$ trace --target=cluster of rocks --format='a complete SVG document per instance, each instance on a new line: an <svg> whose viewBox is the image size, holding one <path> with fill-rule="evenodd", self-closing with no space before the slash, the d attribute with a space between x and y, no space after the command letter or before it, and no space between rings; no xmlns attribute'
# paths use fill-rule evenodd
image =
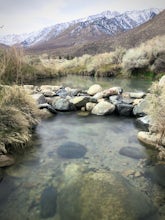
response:
<svg viewBox="0 0 165 220"><path fill-rule="evenodd" d="M136 122L137 126L139 126L141 131L138 134L138 139L145 144L152 147L156 147L157 145L158 139L160 139L159 135L151 133L148 129L152 127L152 121L150 117L145 114L145 110L150 105L145 98L146 94L145 92L126 92L120 87L113 87L104 90L99 84L95 84L86 90L77 89L68 87L47 85L43 85L39 87L36 87L32 85L25 85L24 87L32 96L36 101L40 109L47 109L50 113L56 114L60 111L75 111L80 110L87 113L85 115L91 114L98 115L106 115L115 114L121 116L133 116L137 118ZM165 81L165 75L159 80L159 86L164 85ZM165 140L163 140L163 146L165 146Z"/></svg>
<svg viewBox="0 0 165 220"><path fill-rule="evenodd" d="M58 86L44 85L39 87L35 87L32 85L25 85L24 87L32 96L36 101L40 109L47 108L50 112L55 114L59 111L73 111L80 110L89 112L96 115L108 115L114 113L123 116L140 116L144 115L144 108L146 105L144 98L146 94L143 92L123 92L123 89L119 87L114 87L104 90L99 84L94 84L87 90L75 89L67 87Z"/></svg>

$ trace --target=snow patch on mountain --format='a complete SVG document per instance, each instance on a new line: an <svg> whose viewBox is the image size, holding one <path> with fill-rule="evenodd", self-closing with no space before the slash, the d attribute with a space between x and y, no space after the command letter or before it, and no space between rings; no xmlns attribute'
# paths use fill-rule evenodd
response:
<svg viewBox="0 0 165 220"><path fill-rule="evenodd" d="M46 27L38 31L20 35L14 35L16 34L10 35L0 36L0 43L2 43L8 45L21 44L25 47L28 47L39 43L44 42L56 37L68 28L77 24L75 28L76 29L72 29L71 35L76 34L78 34L82 29L87 27L88 25L92 25L95 29L110 35L114 35L115 34L119 31L125 31L136 27L146 22L151 19L161 11L160 9L150 8L152 9L141 10L127 11L123 13L120 13L116 11L105 11L99 14L89 16L85 18L83 18L69 22L57 24L54 25L49 27Z"/></svg>

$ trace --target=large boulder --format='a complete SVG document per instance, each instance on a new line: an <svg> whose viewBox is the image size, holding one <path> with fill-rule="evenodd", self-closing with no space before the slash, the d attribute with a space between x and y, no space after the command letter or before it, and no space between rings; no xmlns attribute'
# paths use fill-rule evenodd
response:
<svg viewBox="0 0 165 220"><path fill-rule="evenodd" d="M80 108L85 107L86 103L90 101L90 97L86 96L77 96L79 97L75 97L71 99L70 98L70 103L71 103L78 109L82 109Z"/></svg>
<svg viewBox="0 0 165 220"><path fill-rule="evenodd" d="M113 113L115 109L115 106L109 102L105 101L102 101L98 103L92 110L92 114L99 115L105 115Z"/></svg>
<svg viewBox="0 0 165 220"><path fill-rule="evenodd" d="M72 177L69 182L66 180L64 185L61 188L59 194L59 212L61 220L79 220L77 219L86 220L99 220L104 219L115 220L119 220L128 219L126 220L141 219L150 220L155 214L157 210L145 194L139 191L128 182L124 177L117 173L111 172L87 172L82 175L78 175L78 178Z"/></svg>
<svg viewBox="0 0 165 220"><path fill-rule="evenodd" d="M49 90L45 90L42 92L45 97L53 97L57 94L53 91Z"/></svg>
<svg viewBox="0 0 165 220"><path fill-rule="evenodd" d="M68 91L64 88L60 88L56 93L56 95L64 98L69 95Z"/></svg>
<svg viewBox="0 0 165 220"><path fill-rule="evenodd" d="M150 117L147 115L142 117L137 118L135 124L136 122L137 127L144 131L149 131L149 126L150 126L152 122Z"/></svg>
<svg viewBox="0 0 165 220"><path fill-rule="evenodd" d="M131 116L132 115L133 105L124 103L119 103L116 105L118 114L122 116Z"/></svg>
<svg viewBox="0 0 165 220"><path fill-rule="evenodd" d="M98 84L96 84L92 85L88 90L87 93L90 95L95 95L97 93L102 91L102 87Z"/></svg>
<svg viewBox="0 0 165 220"><path fill-rule="evenodd" d="M160 138L158 137L159 136L153 133L152 135L150 132L139 131L137 136L140 141L146 145L153 148L153 147L155 148L157 144L158 143Z"/></svg>
<svg viewBox="0 0 165 220"><path fill-rule="evenodd" d="M142 116L146 115L145 110L145 108L146 110L149 103L144 99L141 101L136 105L135 106L133 109L133 114L136 116Z"/></svg>
<svg viewBox="0 0 165 220"><path fill-rule="evenodd" d="M41 93L35 93L37 94L32 94L32 98L36 101L37 104L42 104L47 103L45 96Z"/></svg>
<svg viewBox="0 0 165 220"><path fill-rule="evenodd" d="M95 98L97 100L104 98L103 97L103 92L99 92L97 93L92 97Z"/></svg>
<svg viewBox="0 0 165 220"><path fill-rule="evenodd" d="M54 102L53 100L52 105L56 110L61 111L70 111L74 110L74 105L71 103L70 102L68 99L64 98L57 98L59 99L54 99Z"/></svg>
<svg viewBox="0 0 165 220"><path fill-rule="evenodd" d="M114 87L107 89L103 91L103 97L105 97L105 98L110 96L113 95L117 95L122 94L123 91L121 87Z"/></svg>

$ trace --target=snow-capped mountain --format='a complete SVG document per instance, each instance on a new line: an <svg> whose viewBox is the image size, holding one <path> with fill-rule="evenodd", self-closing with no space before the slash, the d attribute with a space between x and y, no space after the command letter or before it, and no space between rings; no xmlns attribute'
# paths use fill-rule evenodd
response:
<svg viewBox="0 0 165 220"><path fill-rule="evenodd" d="M40 44L40 43L47 42L50 40L54 39L60 35L68 29L71 29L70 36L76 35L80 35L83 31L83 29L87 29L89 33L92 27L93 36L95 31L101 35L101 33L109 35L114 35L118 33L132 29L146 22L151 19L162 10L153 8L151 9L142 10L134 11L127 11L123 13L109 11L105 11L99 14L94 15L84 18L65 23L56 24L52 26L44 28L38 31L30 33L19 35L12 35L0 36L0 43L8 45L21 44L25 47L28 47Z"/></svg>

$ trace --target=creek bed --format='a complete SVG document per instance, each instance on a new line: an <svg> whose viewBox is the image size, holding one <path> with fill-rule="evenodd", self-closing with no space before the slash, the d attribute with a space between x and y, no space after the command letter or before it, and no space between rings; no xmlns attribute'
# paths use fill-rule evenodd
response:
<svg viewBox="0 0 165 220"><path fill-rule="evenodd" d="M61 209L68 214L68 209L67 204L62 201L63 196L59 199L62 190L76 178L90 173L96 173L116 174L124 177L125 181L127 181L139 192L150 200L153 206L157 208L157 214L153 213L146 219L163 220L165 216L164 207L165 209L165 194L164 187L156 181L151 178L151 175L147 175L147 171L155 165L156 161L156 151L144 147L137 139L137 134L138 130L135 125L135 120L132 118L120 117L112 115L107 116L84 115L79 112L64 112L43 121L39 124L33 138L33 146L19 161L16 165L5 169L5 176L0 185L0 219L4 220L8 220L12 219L17 220L21 219L39 220L45 218L52 220L65 220L65 213L61 215ZM70 76L65 78L61 79L61 84L74 87L70 83L74 83L75 87L81 87L88 88L91 84L98 83L106 88L114 85L124 87L124 90L129 91L128 86L132 92L132 87L137 91L146 91L150 83L147 81L136 80L136 81L113 79L119 82L103 78L95 79L88 77L77 77L77 82L75 76ZM57 204L54 205L54 210L49 210L45 212L41 211L43 200L47 197L46 192L54 192L55 196L53 200L49 197L50 201L55 201L56 194L51 187L57 190ZM79 150L73 154L80 156L70 156L72 151L69 151L69 157L65 154L60 155L58 148L69 143L75 143L84 147L81 154ZM131 149L131 152L122 153L121 149ZM79 220L76 216L72 214L73 220ZM100 219L95 212L95 220ZM129 199L129 193L127 198L125 198L125 204ZM111 219L119 220L121 217L115 217ZM131 209L128 201L128 210ZM70 206L69 212L74 208ZM137 158L136 153L140 153ZM61 203L64 207L59 207ZM139 219L137 217L130 220ZM146 210L141 209L142 213ZM133 204L134 201L130 195ZM92 198L86 198L87 201ZM41 213L44 213L42 217Z"/></svg>

